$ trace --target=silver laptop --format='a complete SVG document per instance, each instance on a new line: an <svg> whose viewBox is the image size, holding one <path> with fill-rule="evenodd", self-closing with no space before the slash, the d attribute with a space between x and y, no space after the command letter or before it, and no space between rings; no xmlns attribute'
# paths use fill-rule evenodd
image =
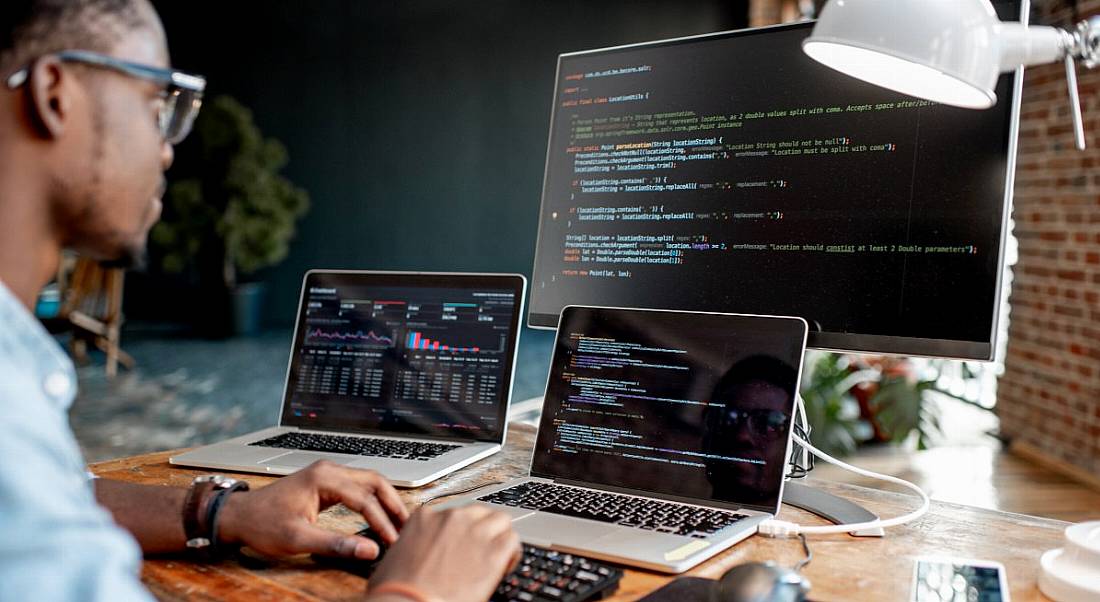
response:
<svg viewBox="0 0 1100 602"><path fill-rule="evenodd" d="M526 282L522 275L345 271L313 270L304 279L278 426L170 457L171 464L249 472L290 474L321 459L380 472L398 487L418 487L500 451L504 442Z"/></svg>
<svg viewBox="0 0 1100 602"><path fill-rule="evenodd" d="M799 318L570 306L562 313L529 477L484 490L446 505L480 503L507 512L523 542L663 572L681 573L755 533L758 524L779 511L794 414L808 324Z"/></svg>

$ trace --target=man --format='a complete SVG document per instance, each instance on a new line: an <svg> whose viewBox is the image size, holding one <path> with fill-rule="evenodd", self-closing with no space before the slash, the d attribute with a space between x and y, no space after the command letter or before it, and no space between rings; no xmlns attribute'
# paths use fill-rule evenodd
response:
<svg viewBox="0 0 1100 602"><path fill-rule="evenodd" d="M54 274L64 247L101 260L126 262L142 255L146 234L159 215L164 172L173 160L172 147L189 129L187 78L174 88L163 30L149 0L2 0L0 8L0 600L147 600L138 578L138 546L146 553L181 551L208 541L188 531L200 527L218 547L240 544L268 554L317 553L371 559L378 555L377 545L365 538L329 532L315 525L319 510L339 502L358 512L393 547L371 581L371 600L486 600L520 549L507 517L477 508L409 515L393 488L376 473L321 463L255 491L212 491L210 485L170 488L88 479L65 413L75 394L74 367L30 314L38 291Z"/></svg>
<svg viewBox="0 0 1100 602"><path fill-rule="evenodd" d="M789 392L795 389L798 377L796 369L775 357L756 355L739 360L726 372L715 386L709 399L716 404L707 407L704 446L710 456L706 461L706 475L717 499L739 499L762 504L778 494L777 488L785 468L785 463L764 462L765 458L781 457L786 447L790 417L786 411L793 404ZM727 458L737 458L751 461L731 461Z"/></svg>

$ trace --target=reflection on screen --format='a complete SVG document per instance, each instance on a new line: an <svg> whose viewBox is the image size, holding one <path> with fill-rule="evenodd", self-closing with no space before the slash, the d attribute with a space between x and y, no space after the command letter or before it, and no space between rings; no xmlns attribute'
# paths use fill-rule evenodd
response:
<svg viewBox="0 0 1100 602"><path fill-rule="evenodd" d="M425 435L493 438L500 433L512 352L515 343L509 336L517 315L517 291L488 288L431 288L427 287L342 285L335 283L310 284L306 290L289 379L286 419L300 426L331 426Z"/></svg>
<svg viewBox="0 0 1100 602"><path fill-rule="evenodd" d="M733 316L575 308L567 310L562 320L548 386L534 474L667 494L687 498L771 507L777 504L802 353L803 327L801 321Z"/></svg>

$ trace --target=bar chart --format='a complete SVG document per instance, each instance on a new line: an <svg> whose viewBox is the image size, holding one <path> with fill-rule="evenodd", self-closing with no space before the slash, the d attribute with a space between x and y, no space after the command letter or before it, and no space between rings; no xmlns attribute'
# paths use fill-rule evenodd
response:
<svg viewBox="0 0 1100 602"><path fill-rule="evenodd" d="M407 336L406 347L411 350L451 351L461 353L478 353L482 351L480 347L476 346L470 346L464 347L445 344L435 340L425 337L422 332L410 331Z"/></svg>

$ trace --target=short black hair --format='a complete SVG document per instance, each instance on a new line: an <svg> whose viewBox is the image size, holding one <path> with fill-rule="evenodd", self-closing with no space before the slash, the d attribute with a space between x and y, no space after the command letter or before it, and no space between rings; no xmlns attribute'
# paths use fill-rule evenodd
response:
<svg viewBox="0 0 1100 602"><path fill-rule="evenodd" d="M114 42L125 32L142 26L144 22L138 0L0 0L0 68L9 71L40 55L68 49L77 49L104 52L110 50Z"/></svg>
<svg viewBox="0 0 1100 602"><path fill-rule="evenodd" d="M786 392L792 392L798 380L798 374L795 367L773 356L755 355L739 361L726 372L715 387L716 396L719 392L726 393L737 387L754 382L763 382L779 388Z"/></svg>

